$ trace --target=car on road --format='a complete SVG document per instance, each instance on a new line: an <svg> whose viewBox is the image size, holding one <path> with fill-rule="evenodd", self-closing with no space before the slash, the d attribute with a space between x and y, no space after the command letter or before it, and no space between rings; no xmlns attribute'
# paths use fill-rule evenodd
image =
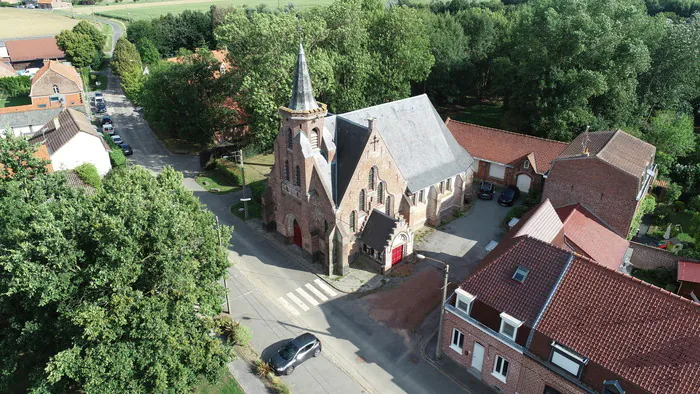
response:
<svg viewBox="0 0 700 394"><path fill-rule="evenodd" d="M121 147L119 148L121 148L124 155L126 156L133 155L133 150L130 146L129 144L123 143L118 145Z"/></svg>
<svg viewBox="0 0 700 394"><path fill-rule="evenodd" d="M480 199L488 200L492 200L495 192L495 186L493 183L487 182L482 182L477 197Z"/></svg>
<svg viewBox="0 0 700 394"><path fill-rule="evenodd" d="M106 115L102 117L101 122L102 125L109 124L113 124L112 118L108 115Z"/></svg>
<svg viewBox="0 0 700 394"><path fill-rule="evenodd" d="M92 98L93 102L96 104L99 102L104 102L104 96L102 92L96 92Z"/></svg>
<svg viewBox="0 0 700 394"><path fill-rule="evenodd" d="M121 138L120 136L115 134L116 135L112 135L111 138L114 143L118 145L123 144L124 142Z"/></svg>
<svg viewBox="0 0 700 394"><path fill-rule="evenodd" d="M513 206L515 202L520 196L520 192L517 186L508 186L500 195L498 199L498 203L503 206Z"/></svg>
<svg viewBox="0 0 700 394"><path fill-rule="evenodd" d="M107 109L105 103L103 102L98 102L96 105L96 111L99 115L100 114L106 113Z"/></svg>
<svg viewBox="0 0 700 394"><path fill-rule="evenodd" d="M285 344L270 358L269 362L277 374L283 374L290 375L298 365L312 357L317 357L321 352L322 348L320 340L311 333L305 333L293 339Z"/></svg>
<svg viewBox="0 0 700 394"><path fill-rule="evenodd" d="M103 134L104 133L106 133L111 136L116 134L114 127L112 124L104 124L102 127Z"/></svg>

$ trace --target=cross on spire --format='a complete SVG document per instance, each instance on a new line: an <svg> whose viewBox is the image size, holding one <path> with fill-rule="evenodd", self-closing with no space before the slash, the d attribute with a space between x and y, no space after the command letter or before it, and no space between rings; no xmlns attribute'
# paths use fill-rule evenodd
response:
<svg viewBox="0 0 700 394"><path fill-rule="evenodd" d="M373 144L373 150L376 151L377 144L379 141L376 135L375 135L372 141L371 142L372 146Z"/></svg>

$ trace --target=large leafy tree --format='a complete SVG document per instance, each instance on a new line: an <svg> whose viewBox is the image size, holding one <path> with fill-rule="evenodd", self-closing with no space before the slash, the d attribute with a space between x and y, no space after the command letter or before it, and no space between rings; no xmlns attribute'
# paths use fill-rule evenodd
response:
<svg viewBox="0 0 700 394"><path fill-rule="evenodd" d="M181 175L168 168L155 177L141 167L133 166L111 172L93 197L69 187L60 173L3 181L0 187L0 294L0 391L123 393L156 392L187 392L201 375L213 377L230 357L230 350L211 335L212 319L219 312L224 289L217 283L228 267L228 260L220 248L213 216L202 208L198 200L181 186ZM220 233L226 243L229 231Z"/></svg>
<svg viewBox="0 0 700 394"><path fill-rule="evenodd" d="M125 38L121 37L117 42L113 55L113 59L111 65L115 73L121 77L121 86L127 96L135 103L140 104L143 85L145 78L143 74L141 58L136 46Z"/></svg>
<svg viewBox="0 0 700 394"><path fill-rule="evenodd" d="M67 57L75 67L81 68L91 65L98 66L102 59L102 49L105 43L106 38L99 29L96 28L92 23L85 21L81 21L71 30L62 30L56 37L58 47L65 52Z"/></svg>
<svg viewBox="0 0 700 394"><path fill-rule="evenodd" d="M24 182L46 173L46 166L49 162L36 156L38 146L31 143L25 138L14 135L12 131L7 128L0 139L0 187L6 183L13 181Z"/></svg>
<svg viewBox="0 0 700 394"><path fill-rule="evenodd" d="M90 42L92 43L96 50L101 50L105 44L107 38L94 24L89 22L85 20L81 20L77 25L73 27L72 31L78 34L84 35L85 37L89 37Z"/></svg>

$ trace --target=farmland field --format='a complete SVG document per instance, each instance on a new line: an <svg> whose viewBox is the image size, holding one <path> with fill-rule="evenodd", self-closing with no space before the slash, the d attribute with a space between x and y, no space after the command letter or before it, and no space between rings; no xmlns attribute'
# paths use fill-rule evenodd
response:
<svg viewBox="0 0 700 394"><path fill-rule="evenodd" d="M0 9L0 39L7 39L34 36L52 36L57 34L62 30L71 28L78 23L79 19L73 19L53 13L49 11L22 9L4 7Z"/></svg>

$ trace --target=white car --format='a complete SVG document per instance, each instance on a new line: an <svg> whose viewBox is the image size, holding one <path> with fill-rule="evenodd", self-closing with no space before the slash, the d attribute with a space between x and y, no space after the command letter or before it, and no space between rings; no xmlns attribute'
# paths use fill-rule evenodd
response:
<svg viewBox="0 0 700 394"><path fill-rule="evenodd" d="M28 68L21 72L21 75L24 76L28 76L33 77L39 70L39 68Z"/></svg>
<svg viewBox="0 0 700 394"><path fill-rule="evenodd" d="M114 126L111 124L104 124L102 127L103 134L104 133L106 133L111 136L116 134L115 133Z"/></svg>
<svg viewBox="0 0 700 394"><path fill-rule="evenodd" d="M120 136L115 134L115 135L110 136L115 144L119 145L123 143L123 141Z"/></svg>

